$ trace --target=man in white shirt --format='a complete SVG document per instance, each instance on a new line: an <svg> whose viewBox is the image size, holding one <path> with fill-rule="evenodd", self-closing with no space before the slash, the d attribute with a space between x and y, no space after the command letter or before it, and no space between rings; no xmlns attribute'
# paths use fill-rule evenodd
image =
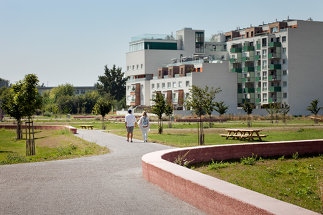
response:
<svg viewBox="0 0 323 215"><path fill-rule="evenodd" d="M127 131L127 140L129 143L129 135L131 139L131 142L134 142L132 141L133 135L133 130L136 125L136 119L134 115L132 114L132 110L128 110L128 114L125 117L125 124Z"/></svg>

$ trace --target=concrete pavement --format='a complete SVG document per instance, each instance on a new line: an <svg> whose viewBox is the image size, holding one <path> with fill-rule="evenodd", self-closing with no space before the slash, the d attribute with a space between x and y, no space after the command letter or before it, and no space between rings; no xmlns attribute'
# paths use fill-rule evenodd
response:
<svg viewBox="0 0 323 215"><path fill-rule="evenodd" d="M100 145L108 147L111 151L109 154L97 156L65 160L11 165L0 166L0 214L203 214L203 212L167 193L156 186L144 180L142 176L141 165L141 156L149 152L170 148L159 144L149 143L145 143L136 140L132 143L126 142L125 138L95 130L79 130L77 136Z"/></svg>

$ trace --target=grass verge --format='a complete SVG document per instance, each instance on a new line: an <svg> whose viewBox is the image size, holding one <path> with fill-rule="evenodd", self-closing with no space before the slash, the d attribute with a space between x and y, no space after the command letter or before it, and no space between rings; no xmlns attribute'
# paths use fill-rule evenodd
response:
<svg viewBox="0 0 323 215"><path fill-rule="evenodd" d="M157 133L157 130L151 130L148 135L148 142L155 142L176 147L186 147L197 146L197 134L195 129L187 130L174 129L172 130L167 130L161 135ZM312 128L306 129L293 128L285 130L265 130L261 133L267 134L269 136L263 139L264 142L279 141L297 140L314 139L323 139L323 128ZM226 139L218 134L225 132L224 130L219 130L205 129L205 144L208 145L235 144L233 143L245 143L249 141L242 141L238 140ZM124 128L123 130L109 131L112 133L122 136L126 136L126 132ZM135 139L142 139L142 135L140 129L135 129L134 134Z"/></svg>
<svg viewBox="0 0 323 215"><path fill-rule="evenodd" d="M104 154L110 152L106 147L102 147L94 143L91 143L74 136L70 131L66 130L36 130L35 135L36 151L36 155L32 156L25 156L25 140L16 140L16 135L15 130L0 130L0 165L19 163L32 162L44 161L49 160L56 160L74 158L84 156Z"/></svg>
<svg viewBox="0 0 323 215"><path fill-rule="evenodd" d="M283 157L276 159L257 159L256 157L242 158L240 162L212 162L206 165L191 167L195 170L246 188L302 207L321 213L323 213L321 194L323 186L323 155L299 158L295 155L291 158L287 159Z"/></svg>

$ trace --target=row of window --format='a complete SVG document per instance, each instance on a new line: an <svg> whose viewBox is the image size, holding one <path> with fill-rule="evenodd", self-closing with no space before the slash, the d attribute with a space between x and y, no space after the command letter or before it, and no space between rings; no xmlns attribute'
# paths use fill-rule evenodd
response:
<svg viewBox="0 0 323 215"><path fill-rule="evenodd" d="M131 70L132 68L132 70L139 69L140 66L140 69L143 69L143 64L139 64L141 65L138 64L137 65L127 66L127 70Z"/></svg>
<svg viewBox="0 0 323 215"><path fill-rule="evenodd" d="M183 87L183 85L182 81L175 82L175 81L173 82L167 82L167 89L169 89L173 87L173 88L182 87ZM166 89L166 83L157 83L155 86L154 82L151 86L151 88L152 90L157 89L157 90L160 89ZM190 81L186 81L185 84L186 87L190 87Z"/></svg>

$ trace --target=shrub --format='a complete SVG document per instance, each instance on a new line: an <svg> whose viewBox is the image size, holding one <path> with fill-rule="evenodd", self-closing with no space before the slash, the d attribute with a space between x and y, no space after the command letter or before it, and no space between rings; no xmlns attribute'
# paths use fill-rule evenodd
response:
<svg viewBox="0 0 323 215"><path fill-rule="evenodd" d="M212 159L212 163L208 165L208 169L210 170L214 170L228 167L230 164L228 162L224 162L220 161L221 162L214 162Z"/></svg>
<svg viewBox="0 0 323 215"><path fill-rule="evenodd" d="M45 111L43 115L47 117L51 117L52 115L49 111Z"/></svg>
<svg viewBox="0 0 323 215"><path fill-rule="evenodd" d="M256 164L257 159L257 155L252 154L252 156L250 157L242 157L240 160L241 163L245 165L252 165Z"/></svg>

